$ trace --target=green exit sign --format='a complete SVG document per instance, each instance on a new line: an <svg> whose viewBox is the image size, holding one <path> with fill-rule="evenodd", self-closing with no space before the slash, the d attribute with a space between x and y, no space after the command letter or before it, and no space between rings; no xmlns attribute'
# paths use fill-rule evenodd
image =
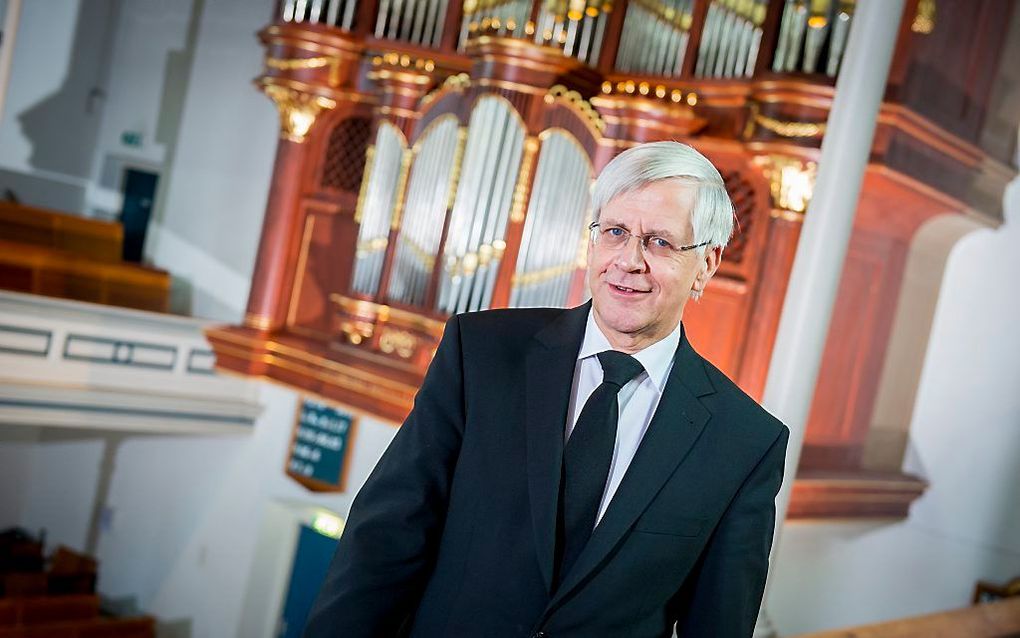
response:
<svg viewBox="0 0 1020 638"><path fill-rule="evenodd" d="M141 132L133 131L123 131L121 137L121 141L123 145L131 147L140 147L142 144L142 136Z"/></svg>

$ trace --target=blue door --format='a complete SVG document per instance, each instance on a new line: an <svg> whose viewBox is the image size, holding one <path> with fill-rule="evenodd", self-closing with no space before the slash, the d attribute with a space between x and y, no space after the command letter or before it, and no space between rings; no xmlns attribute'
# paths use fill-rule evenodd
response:
<svg viewBox="0 0 1020 638"><path fill-rule="evenodd" d="M301 525L289 583L278 633L281 638L299 638L304 628L308 615L324 579L330 562L338 543L337 539L323 535L306 525Z"/></svg>

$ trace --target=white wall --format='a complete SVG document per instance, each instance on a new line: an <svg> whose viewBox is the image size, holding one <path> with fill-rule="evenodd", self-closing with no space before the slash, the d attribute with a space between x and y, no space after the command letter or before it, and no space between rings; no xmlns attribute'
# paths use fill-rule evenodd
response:
<svg viewBox="0 0 1020 638"><path fill-rule="evenodd" d="M31 452L31 470L23 497L24 503L19 525L34 533L41 529L47 530L46 545L51 550L63 544L77 551L84 551L91 520L92 508L101 467L103 442L99 440L79 440L44 440L36 444Z"/></svg>
<svg viewBox="0 0 1020 638"><path fill-rule="evenodd" d="M261 72L264 50L255 35L271 18L272 3L241 0L58 0L23 3L9 90L0 128L0 187L11 187L24 203L107 217L120 211L123 168L138 167L161 173L145 255L175 276L174 311L226 321L239 321L243 315L275 156L278 128L275 106L250 83ZM142 133L141 147L124 146L120 136L127 131Z"/></svg>
<svg viewBox="0 0 1020 638"><path fill-rule="evenodd" d="M25 494L31 475L31 463L34 447L32 443L38 435L25 436L22 431L4 428L4 440L0 444L0 531L20 524L25 500Z"/></svg>
<svg viewBox="0 0 1020 638"><path fill-rule="evenodd" d="M351 440L347 493L313 494L285 475L284 470L299 395L278 385L262 384L259 399L265 407L251 435L214 437L128 436L116 448L97 553L100 566L98 588L103 597L131 600L164 623L190 622L190 638L221 638L239 635L239 627L261 628L284 592L281 583L251 582L252 575L264 580L268 574L288 579L291 548L257 543L258 537L280 531L267 528L281 502L297 507L325 509L346 516L353 494L360 488L397 429L393 425L359 415ZM105 441L85 434L45 435L39 440L13 440L9 431L0 445L0 529L18 525L34 533L46 527L48 550L62 543L80 551L85 547Z"/></svg>
<svg viewBox="0 0 1020 638"><path fill-rule="evenodd" d="M170 159L170 167L157 201L157 213L145 251L159 265L190 283L191 314L238 323L243 316L271 177L279 127L275 106L250 83L261 72L264 50L254 34L268 23L272 9L268 2L253 3L236 0L205 2L178 137Z"/></svg>
<svg viewBox="0 0 1020 638"><path fill-rule="evenodd" d="M141 607L164 621L191 619L192 638L237 636L251 572L264 573L262 567L277 561L276 553L257 555L256 544L268 507L281 500L326 508L346 515L352 493L361 486L396 430L392 425L361 417L354 436L347 494L315 495L283 474L297 403L297 394L277 386L265 384L260 397L266 407L251 437L215 439L165 438L134 439L124 444L117 455L108 504L113 522L100 538L98 557L101 565L99 588L104 595L115 597L136 596Z"/></svg>
<svg viewBox="0 0 1020 638"><path fill-rule="evenodd" d="M161 173L168 147L176 138L180 101L186 91L190 59L189 27L193 10L201 11L201 4L191 0L131 0L120 4L112 35L111 69L101 123L97 135L85 206L89 215L111 217L121 210L121 180L125 166L147 168ZM141 133L141 146L125 146L121 135L126 132Z"/></svg>
<svg viewBox="0 0 1020 638"><path fill-rule="evenodd" d="M80 210L91 169L96 132L102 112L109 52L107 41L115 18L117 3L113 0L54 0L50 2L23 2L3 117L0 121L0 187L12 188L24 202L76 212Z"/></svg>
<svg viewBox="0 0 1020 638"><path fill-rule="evenodd" d="M966 606L977 579L1003 582L1020 575L1020 409L1020 296L1017 285L1020 273L1020 183L1017 178L1007 193L1004 225L996 230L981 230L964 237L952 250L944 275L910 427L910 440L903 470L928 479L931 488L913 505L908 520L891 524L867 523L791 524L783 530L768 602L770 617L782 635L863 624Z"/></svg>

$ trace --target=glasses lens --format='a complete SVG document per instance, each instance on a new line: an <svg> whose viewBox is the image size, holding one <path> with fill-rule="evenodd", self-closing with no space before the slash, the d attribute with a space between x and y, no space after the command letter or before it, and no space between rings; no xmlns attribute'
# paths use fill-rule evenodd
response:
<svg viewBox="0 0 1020 638"><path fill-rule="evenodd" d="M656 258L667 258L672 256L673 252L672 246L666 241L656 237L647 237L645 246L647 253Z"/></svg>
<svg viewBox="0 0 1020 638"><path fill-rule="evenodd" d="M613 249L619 248L626 244L631 235L624 229L617 227L607 227L600 229L600 241L605 247Z"/></svg>

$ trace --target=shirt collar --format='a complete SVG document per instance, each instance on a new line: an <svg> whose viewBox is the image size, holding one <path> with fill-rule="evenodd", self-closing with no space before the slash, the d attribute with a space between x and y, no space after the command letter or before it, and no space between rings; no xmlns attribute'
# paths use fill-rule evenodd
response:
<svg viewBox="0 0 1020 638"><path fill-rule="evenodd" d="M680 323L669 335L657 342L632 355L636 359L640 362L660 394L663 392L674 355L679 345L681 334ZM601 352L614 349L594 319L593 310L589 309L584 338L578 356L578 360L594 356Z"/></svg>

